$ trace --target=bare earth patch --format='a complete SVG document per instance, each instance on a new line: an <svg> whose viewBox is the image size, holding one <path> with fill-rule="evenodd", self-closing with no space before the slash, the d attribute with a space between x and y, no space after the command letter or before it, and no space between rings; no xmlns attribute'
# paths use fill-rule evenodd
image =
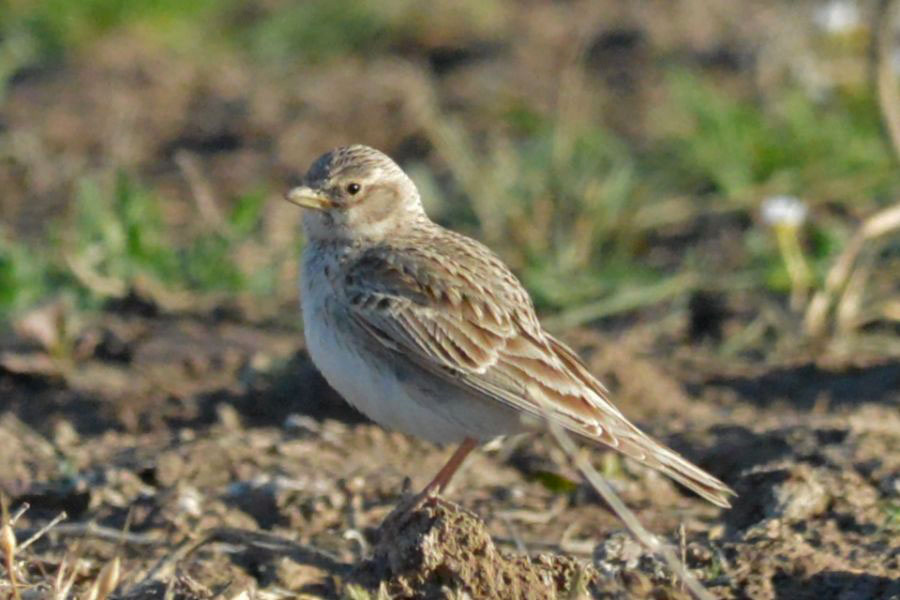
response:
<svg viewBox="0 0 900 600"><path fill-rule="evenodd" d="M124 561L120 597L157 598L171 588L177 598L231 597L247 589L330 599L383 590L399 598L452 598L461 589L474 598L564 598L687 597L667 569L625 535L617 521L579 479L546 435L510 440L494 450L476 453L444 499L425 505L402 523L385 519L404 497L405 476L420 486L439 466L448 452L368 424L340 401L309 365L295 332L225 321L178 317L148 317L126 313L86 328L82 335L102 340L76 362L34 359L41 351L22 342L5 345L0 383L6 409L0 421L3 450L0 483L15 509L27 502L30 507L15 527L20 542L63 510L69 517L17 557L22 588L47 594L59 566L76 570L75 589L87 588L116 554ZM740 395L746 391L711 373L694 401L674 378L656 385L672 386L670 408L654 411L638 404L624 406L650 429L666 433L669 442L734 487L740 495L730 511L718 511L652 472L597 451L596 463L647 525L679 547L691 569L715 595L725 598L892 598L900 594L900 537L897 512L900 501L900 414L897 410L897 371L880 364L857 371L883 373L860 391L859 401L825 411L792 410ZM793 381L799 394L820 384L823 372L815 378ZM623 369L600 358L598 373ZM645 371L655 363L643 358L630 363ZM635 390L620 385L620 396L628 399Z"/></svg>

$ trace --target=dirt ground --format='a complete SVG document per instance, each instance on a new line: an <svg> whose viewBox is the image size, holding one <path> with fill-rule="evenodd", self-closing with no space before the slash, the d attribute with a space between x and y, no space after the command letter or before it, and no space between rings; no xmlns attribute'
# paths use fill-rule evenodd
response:
<svg viewBox="0 0 900 600"><path fill-rule="evenodd" d="M474 597L570 597L570 590L590 590L594 597L687 597L661 562L638 547L545 435L514 439L474 455L439 505L427 506L394 530L379 527L410 485L421 486L449 452L369 424L332 393L310 365L296 331L210 318L147 316L135 305L104 316L81 332L82 356L75 368L60 367L36 351L9 349L3 354L0 387L7 407L0 421L4 449L0 477L15 509L25 503L31 506L15 527L21 541L63 510L68 517L23 554L24 580L47 583L64 561L84 586L117 554L122 559L122 598L161 598L171 586L177 598L235 597L248 588L275 596L350 597L361 589L383 589L398 598L456 598L449 590L462 590ZM683 552L688 565L718 598L896 598L900 592L900 542L896 510L900 486L900 368L896 362L827 370L805 362L788 367L729 375L671 358L665 368L640 350L641 328L615 340L616 353L599 350L612 344L589 331L567 336L590 356L592 368L615 383L625 411L740 493L730 511L714 508L651 471L596 451L596 463L650 529L664 535Z"/></svg>
<svg viewBox="0 0 900 600"><path fill-rule="evenodd" d="M22 598L50 598L67 580L80 598L116 558L121 565L115 598L688 598L687 592L662 562L637 545L546 434L505 440L473 453L441 501L427 504L401 523L382 524L394 508L438 469L451 451L383 430L349 408L319 377L303 347L293 262L281 274L286 292L271 298L173 297L140 286L90 312L76 312L64 303L38 309L29 327L0 332L0 486L13 515L28 507L13 527L20 545L63 511L67 517L15 555ZM739 292L725 300L727 310L703 310L703 304L644 309L620 318L558 332L609 386L625 415L739 492L730 511L713 507L656 473L596 448L592 461L647 527L670 542L715 598L900 600L900 359L872 349L829 354L811 346L794 355L724 357L694 326L728 333L745 328L760 308ZM0 126L28 154L0 164L3 222L26 238L39 239L76 194L78 174L115 165L131 170L168 201L164 217L176 232L197 227L192 186L177 158L185 152L201 165L213 196L226 198L264 178L279 187L321 150L362 138L402 160L428 151L419 92L430 88L444 107L457 107L476 133L501 110L483 96L552 104L557 90L548 77L567 61L564 42L579 19L561 3L535 3L534 12L510 20L511 41L501 48L427 31L413 45L393 50L411 61L350 59L283 82L238 60L204 61L139 45L128 34L112 35L60 67L20 73L7 89ZM754 32L778 23L777 13L764 13L744 29L695 24L696 3L686 2L678 19L648 9L636 26L588 40L590 64L607 75L601 100L624 135L641 137L647 108L660 98L648 38L677 59L710 64L730 81ZM728 217L677 235L689 242L701 237L725 261L745 222ZM263 224L271 240L296 236L297 210L274 201ZM65 329L65 356L50 341ZM603 3L611 21L623 18L611 3ZM0 596L10 595L9 578L0 578Z"/></svg>

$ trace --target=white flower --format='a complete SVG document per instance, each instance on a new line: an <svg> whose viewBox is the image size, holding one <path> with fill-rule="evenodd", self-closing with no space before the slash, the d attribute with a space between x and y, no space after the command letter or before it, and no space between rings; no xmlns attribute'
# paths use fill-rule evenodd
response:
<svg viewBox="0 0 900 600"><path fill-rule="evenodd" d="M803 223L807 215L808 211L807 205L801 200L793 196L780 195L767 198L763 203L761 212L763 220L768 224L774 226L779 225L798 226Z"/></svg>
<svg viewBox="0 0 900 600"><path fill-rule="evenodd" d="M858 28L861 24L861 17L859 7L856 0L831 0L822 4L815 9L814 16L814 20L821 28L830 33L837 34L848 32Z"/></svg>

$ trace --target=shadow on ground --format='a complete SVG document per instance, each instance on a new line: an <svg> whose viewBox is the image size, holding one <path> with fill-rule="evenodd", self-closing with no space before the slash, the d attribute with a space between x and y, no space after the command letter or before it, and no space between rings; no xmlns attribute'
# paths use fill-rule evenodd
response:
<svg viewBox="0 0 900 600"><path fill-rule="evenodd" d="M838 370L832 370L809 363L797 366L775 367L757 375L736 377L713 377L704 381L704 386L721 387L733 390L740 399L761 407L782 403L801 410L809 410L818 404L824 402L834 407L851 406L872 402L876 402L900 408L900 360L863 367L854 367ZM691 386L690 392L702 394L701 386Z"/></svg>

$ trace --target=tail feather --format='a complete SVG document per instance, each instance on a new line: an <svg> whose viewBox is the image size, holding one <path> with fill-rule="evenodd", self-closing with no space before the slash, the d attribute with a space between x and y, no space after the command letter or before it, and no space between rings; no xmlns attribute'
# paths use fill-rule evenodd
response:
<svg viewBox="0 0 900 600"><path fill-rule="evenodd" d="M551 348L573 376L579 380L596 395L594 405L598 413L596 421L590 428L584 427L584 422L570 421L564 425L576 434L594 443L610 447L666 475L716 505L729 509L731 505L728 497L738 495L723 482L693 464L672 450L653 440L634 425L610 403L608 390L591 374L575 352L559 340L547 335Z"/></svg>
<svg viewBox="0 0 900 600"><path fill-rule="evenodd" d="M731 488L717 478L696 466L672 450L656 442L632 425L630 435L618 435L619 445L614 449L646 466L664 474L717 506L728 508L732 505L728 497L738 495Z"/></svg>

